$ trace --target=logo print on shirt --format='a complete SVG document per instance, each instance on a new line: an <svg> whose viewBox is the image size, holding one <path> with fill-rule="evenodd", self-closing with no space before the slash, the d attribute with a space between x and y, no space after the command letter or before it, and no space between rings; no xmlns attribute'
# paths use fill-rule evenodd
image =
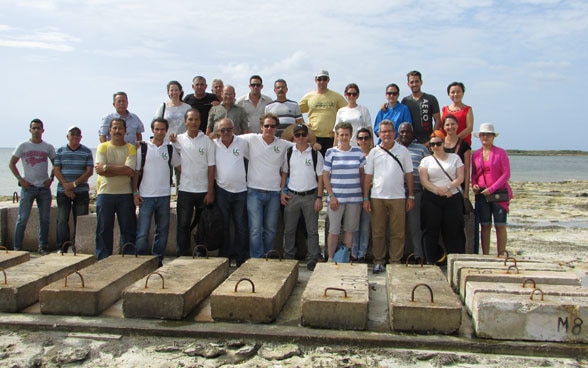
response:
<svg viewBox="0 0 588 368"><path fill-rule="evenodd" d="M198 150L198 152L202 155L204 155L205 151L203 147L200 147Z"/></svg>
<svg viewBox="0 0 588 368"><path fill-rule="evenodd" d="M276 153L280 153L280 147L276 146L274 146L274 152Z"/></svg>
<svg viewBox="0 0 588 368"><path fill-rule="evenodd" d="M311 166L312 164L312 163L311 159L307 159L309 158L305 159L305 162L306 166Z"/></svg>
<svg viewBox="0 0 588 368"><path fill-rule="evenodd" d="M164 159L166 162L169 158L169 156L167 152L163 152L161 155L163 160Z"/></svg>
<svg viewBox="0 0 588 368"><path fill-rule="evenodd" d="M233 149L232 153L234 154L232 155L239 156L240 154L240 150L238 148L234 148L236 149Z"/></svg>

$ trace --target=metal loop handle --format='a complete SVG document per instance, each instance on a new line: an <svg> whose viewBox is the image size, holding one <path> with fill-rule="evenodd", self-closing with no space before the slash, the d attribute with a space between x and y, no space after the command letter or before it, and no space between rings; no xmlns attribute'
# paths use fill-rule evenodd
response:
<svg viewBox="0 0 588 368"><path fill-rule="evenodd" d="M517 266L516 265L512 265L508 267L506 273L509 274L511 269L515 269L516 270L516 274L519 274L519 270Z"/></svg>
<svg viewBox="0 0 588 368"><path fill-rule="evenodd" d="M423 286L427 288L429 290L430 294L430 302L433 303L434 303L434 299L433 292L432 288L428 285L424 283L420 283L416 285L415 285L413 289L412 288L411 298L411 302L412 302L416 301L414 300L415 292L418 287Z"/></svg>
<svg viewBox="0 0 588 368"><path fill-rule="evenodd" d="M130 245L135 249L135 257L138 257L138 254L136 245L131 242L126 242L122 247L122 257L124 257L126 248L129 244Z"/></svg>
<svg viewBox="0 0 588 368"><path fill-rule="evenodd" d="M0 269L2 272L4 276L4 283L5 285L9 284L7 282L7 275L4 269L2 268L0 268Z"/></svg>
<svg viewBox="0 0 588 368"><path fill-rule="evenodd" d="M8 248L4 246L0 246L0 250L5 250L5 253L8 254Z"/></svg>
<svg viewBox="0 0 588 368"><path fill-rule="evenodd" d="M407 258L406 261L406 267L409 267L409 260L412 258L414 258L416 261L417 259L416 255L414 253L410 253ZM420 266L422 267L424 266L424 262L422 257L417 258L421 261L420 262Z"/></svg>
<svg viewBox="0 0 588 368"><path fill-rule="evenodd" d="M197 254L197 250L201 248L203 248L205 252L205 258L208 259L208 248L204 245L196 245L192 253L192 257L195 258L196 258Z"/></svg>
<svg viewBox="0 0 588 368"><path fill-rule="evenodd" d="M20 197L19 199L19 194L15 191L13 194L13 203L19 203Z"/></svg>
<svg viewBox="0 0 588 368"><path fill-rule="evenodd" d="M504 261L504 266L508 265L507 264L507 261L512 260L514 262L514 266L517 266L517 260L513 257L506 257Z"/></svg>
<svg viewBox="0 0 588 368"><path fill-rule="evenodd" d="M67 241L62 244L61 253L62 256L66 253L69 247L70 246L71 246L75 257L77 254L77 249L74 242L70 241Z"/></svg>
<svg viewBox="0 0 588 368"><path fill-rule="evenodd" d="M282 260L282 254L275 249L272 249L266 253L266 261L270 260L269 259L269 255L273 253L276 253L278 256L280 263Z"/></svg>
<svg viewBox="0 0 588 368"><path fill-rule="evenodd" d="M528 282L532 283L532 288L536 288L536 283L534 279L530 278L526 279L525 279L522 285L523 288L525 288L527 283Z"/></svg>
<svg viewBox="0 0 588 368"><path fill-rule="evenodd" d="M539 300L543 301L544 299L544 294L542 290L538 288L533 288L530 295L530 300L533 300L533 297L536 291L539 291L541 299Z"/></svg>
<svg viewBox="0 0 588 368"><path fill-rule="evenodd" d="M237 292L239 284L243 281L247 281L251 284L252 290L252 291L250 292L255 293L255 286L252 280L248 278L241 278L235 285L234 292Z"/></svg>
<svg viewBox="0 0 588 368"><path fill-rule="evenodd" d="M501 255L504 254L505 254L505 257L508 258L510 257L510 255L508 251L507 250L503 250L499 253L498 253L497 257L500 258Z"/></svg>
<svg viewBox="0 0 588 368"><path fill-rule="evenodd" d="M81 280L81 284L82 288L85 288L85 283L84 279L82 275L79 271L75 271L70 273L65 276L65 280L64 287L68 287L68 277L73 274L77 274L80 278Z"/></svg>
<svg viewBox="0 0 588 368"><path fill-rule="evenodd" d="M161 280L162 280L162 284L161 289L165 289L165 281L164 277L160 272L156 271L155 271L151 273L147 276L145 283L145 289L149 288L148 287L148 282L151 276L155 274L159 276L160 276Z"/></svg>
<svg viewBox="0 0 588 368"><path fill-rule="evenodd" d="M344 298L347 298L347 291L345 289L341 288L332 287L328 287L324 289L324 293L323 296L326 297L327 297L327 292L330 290L336 291L340 291L344 293Z"/></svg>

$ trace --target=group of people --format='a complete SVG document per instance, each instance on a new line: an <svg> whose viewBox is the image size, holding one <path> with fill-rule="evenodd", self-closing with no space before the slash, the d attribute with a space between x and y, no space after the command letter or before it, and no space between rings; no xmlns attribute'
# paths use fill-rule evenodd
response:
<svg viewBox="0 0 588 368"><path fill-rule="evenodd" d="M262 257L274 248L278 219L283 211L284 234L283 245L285 258L294 258L296 253L296 230L302 216L306 233L306 261L308 269L313 270L321 255L318 233L318 216L326 199L329 228L326 243L326 258L332 259L340 242L347 247L353 260L365 262L370 236L373 242L374 273L383 272L386 262L399 262L408 248L428 263L436 262L440 253L465 253L464 202L469 200L470 173L481 231L482 251L488 254L492 216L496 227L498 253L506 247L506 214L512 193L508 184L510 172L506 152L492 144L496 134L492 124L482 124L478 132L483 148L471 155L472 109L461 101L466 87L460 82L451 83L446 90L452 102L441 109L435 96L422 92L422 76L417 70L407 73L407 84L412 93L398 102L400 90L397 84L389 84L385 90L386 100L373 122L369 110L357 103L360 93L358 85L352 82L345 87L343 96L328 88L329 72L321 69L315 76L316 88L296 102L287 98L288 87L284 78L274 81L275 100L262 94L263 80L258 74L250 77L248 94L236 99L234 87L215 79L211 93L207 92L206 78L197 75L192 82L193 93L186 96L180 83L174 80L167 84L168 100L159 105L151 124L151 138L143 142L144 125L139 118L128 110L128 96L122 91L112 95L115 112L104 117L99 130L100 142L94 163L91 151L81 143L81 129L75 125L67 130L67 144L57 150L42 140L43 122L35 118L30 124L31 139L16 147L9 166L22 188L14 248L21 249L24 230L34 199L39 207L40 228L39 253L46 254L51 196L49 188L54 177L58 179L57 247L70 240L69 217L73 210L75 236L75 217L88 213L89 199L88 179L94 171L98 176L96 187L96 255L99 260L112 255L115 214L120 228L121 243L134 243L138 253L158 255L162 264L169 234L170 203L174 177L177 190L176 252L178 256L189 255L192 248L192 234L204 206L216 204L222 213L225 236L218 255L235 258L238 266L249 257ZM153 243L148 245L152 218L155 224ZM20 175L16 164L22 158L25 176ZM303 112L309 115L304 123Z"/></svg>

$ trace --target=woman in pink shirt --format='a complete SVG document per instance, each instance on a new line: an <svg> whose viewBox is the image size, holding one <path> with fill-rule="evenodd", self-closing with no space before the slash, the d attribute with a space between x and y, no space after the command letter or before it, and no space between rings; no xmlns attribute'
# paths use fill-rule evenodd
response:
<svg viewBox="0 0 588 368"><path fill-rule="evenodd" d="M507 239L506 225L509 202L512 197L512 191L508 183L510 176L510 168L509 159L506 151L493 145L493 141L499 135L495 131L493 124L485 123L480 126L479 131L474 133L474 137L479 138L483 147L472 154L472 186L476 197L475 201L481 227L481 246L484 254L489 254L491 227L493 217L497 238L497 254L499 255L505 251ZM491 199L506 189L507 195L504 201L495 201Z"/></svg>

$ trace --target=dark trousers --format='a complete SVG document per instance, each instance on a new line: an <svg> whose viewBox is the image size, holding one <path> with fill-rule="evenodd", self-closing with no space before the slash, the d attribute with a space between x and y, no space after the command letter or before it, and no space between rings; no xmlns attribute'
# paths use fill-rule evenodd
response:
<svg viewBox="0 0 588 368"><path fill-rule="evenodd" d="M204 199L207 193L194 193L182 191L179 191L177 198L177 227L176 250L177 256L186 256L190 255L191 243L191 233L198 223L203 209Z"/></svg>
<svg viewBox="0 0 588 368"><path fill-rule="evenodd" d="M89 193L87 192L75 193L74 199L70 199L64 192L58 192L57 196L58 212L56 238L58 250L62 248L63 244L71 239L75 240L77 221L77 216L86 215L89 213ZM69 223L70 213L73 213L73 234L70 239L70 233Z"/></svg>

